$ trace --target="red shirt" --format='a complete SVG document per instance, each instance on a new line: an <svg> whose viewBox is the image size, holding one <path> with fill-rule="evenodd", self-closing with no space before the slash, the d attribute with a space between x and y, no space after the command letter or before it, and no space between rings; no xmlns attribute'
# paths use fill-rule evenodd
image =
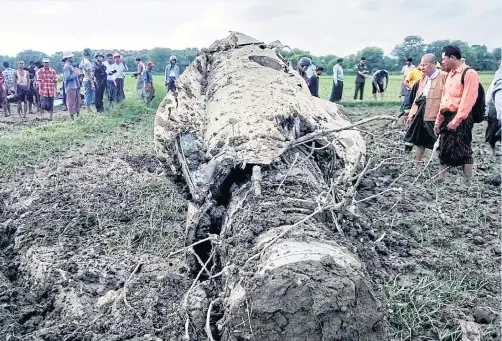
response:
<svg viewBox="0 0 502 341"><path fill-rule="evenodd" d="M55 70L51 68L48 69L42 68L37 71L37 82L40 96L47 97L54 97L56 92L57 82L57 75Z"/></svg>

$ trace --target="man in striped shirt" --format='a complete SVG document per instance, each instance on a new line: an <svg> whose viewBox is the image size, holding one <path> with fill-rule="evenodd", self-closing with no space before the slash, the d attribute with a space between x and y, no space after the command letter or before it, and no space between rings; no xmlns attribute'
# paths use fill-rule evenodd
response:
<svg viewBox="0 0 502 341"><path fill-rule="evenodd" d="M50 60L47 58L42 59L43 67L37 71L36 77L37 81L37 86L39 93L40 97L41 111L41 115L43 118L43 110L49 111L50 115L50 121L53 117L54 97L56 93L57 85L57 75L56 71L52 68L50 68Z"/></svg>
<svg viewBox="0 0 502 341"><path fill-rule="evenodd" d="M7 62L3 62L3 66L5 69L2 73L4 77L5 87L6 85L7 91L7 95L8 95L15 92L15 87L14 80L15 70L11 68L10 69L10 64Z"/></svg>

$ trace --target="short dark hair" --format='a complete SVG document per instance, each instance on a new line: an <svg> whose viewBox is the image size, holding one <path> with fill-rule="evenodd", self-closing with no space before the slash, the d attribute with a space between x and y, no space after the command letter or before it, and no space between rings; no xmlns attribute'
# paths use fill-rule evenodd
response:
<svg viewBox="0 0 502 341"><path fill-rule="evenodd" d="M107 53L106 57L108 58L109 57L113 57L113 54L111 53Z"/></svg>
<svg viewBox="0 0 502 341"><path fill-rule="evenodd" d="M324 68L322 67L318 67L316 71L324 71Z"/></svg>
<svg viewBox="0 0 502 341"><path fill-rule="evenodd" d="M8 68L9 68L10 65L9 62L5 61L3 63L3 67Z"/></svg>
<svg viewBox="0 0 502 341"><path fill-rule="evenodd" d="M452 45L448 45L444 47L443 47L442 51L447 57L451 57L453 56L460 60L462 57L461 51L459 47L457 46Z"/></svg>
<svg viewBox="0 0 502 341"><path fill-rule="evenodd" d="M31 61L30 60L29 65L31 65L35 64L35 61Z"/></svg>
<svg viewBox="0 0 502 341"><path fill-rule="evenodd" d="M337 63L339 63L343 62L344 59L342 58L338 58L337 61Z"/></svg>
<svg viewBox="0 0 502 341"><path fill-rule="evenodd" d="M414 60L411 58L407 58L406 60L407 62L411 62Z"/></svg>
<svg viewBox="0 0 502 341"><path fill-rule="evenodd" d="M365 58L367 57L361 57L361 61L365 60L364 61L367 59Z"/></svg>
<svg viewBox="0 0 502 341"><path fill-rule="evenodd" d="M134 60L139 61L141 61L141 59L142 58L138 57Z"/></svg>

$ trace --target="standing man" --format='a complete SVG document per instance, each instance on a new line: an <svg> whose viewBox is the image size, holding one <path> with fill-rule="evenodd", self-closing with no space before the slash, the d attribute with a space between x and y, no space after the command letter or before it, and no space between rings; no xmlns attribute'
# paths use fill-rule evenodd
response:
<svg viewBox="0 0 502 341"><path fill-rule="evenodd" d="M404 80L403 84L405 91L406 95L405 95L402 103L401 104L399 112L400 116L402 116L407 108L411 108L411 104L412 106L410 95L414 85L422 78L423 74L420 65L415 67L407 73L407 75Z"/></svg>
<svg viewBox="0 0 502 341"><path fill-rule="evenodd" d="M125 61L121 55L117 53L116 52L113 56L116 64L116 67L117 73L115 74L117 86L117 101L119 102L124 100L125 98L124 88L125 72L128 71L128 68L125 62Z"/></svg>
<svg viewBox="0 0 502 341"><path fill-rule="evenodd" d="M436 141L436 137L434 131L434 125L439 111L442 93L445 80L448 74L436 68L437 59L434 54L427 54L422 57L420 65L424 73L418 84L418 88L415 95L411 100L413 104L409 113L405 120L406 124L410 125L407 131L404 139L406 143L417 146L414 162L415 166L420 166L423 162L423 156L426 148L432 150Z"/></svg>
<svg viewBox="0 0 502 341"><path fill-rule="evenodd" d="M501 63L498 70L495 75L494 79L492 83L494 85L490 88L492 88L491 93L488 94L489 96L492 100L494 104L497 114L498 119L501 120L502 118L502 61Z"/></svg>
<svg viewBox="0 0 502 341"><path fill-rule="evenodd" d="M140 57L137 57L136 60L137 67L137 71L133 73L133 77L137 78L136 79L136 83L137 99L139 100L143 100L144 98L144 88L145 84L144 73L145 66L144 68L144 63L142 62Z"/></svg>
<svg viewBox="0 0 502 341"><path fill-rule="evenodd" d="M30 79L30 91L28 95L28 107L29 113L34 113L33 110L33 105L34 103L37 108L37 113L39 110L39 105L40 103L37 90L36 87L36 74L38 70L37 66L35 62L36 61L30 61L29 67L24 70L28 71Z"/></svg>
<svg viewBox="0 0 502 341"><path fill-rule="evenodd" d="M4 69L5 68L2 72L4 79L5 84L7 91L7 95L10 95L11 93L15 93L15 86L14 79L15 73L16 71L12 68L10 68L10 64L4 60L3 65Z"/></svg>
<svg viewBox="0 0 502 341"><path fill-rule="evenodd" d="M387 70L381 69L383 70L378 70L373 74L372 81L372 93L375 100L377 100L377 93L380 93L381 100L383 101L384 99L384 92L386 91L388 84L389 79L388 78L389 74ZM384 78L385 80L385 87L384 84Z"/></svg>
<svg viewBox="0 0 502 341"><path fill-rule="evenodd" d="M147 64L147 68L144 73L145 79L145 87L144 92L146 100L147 105L152 101L155 96L155 90L153 82L153 78L151 72L154 66L153 62L149 61Z"/></svg>
<svg viewBox="0 0 502 341"><path fill-rule="evenodd" d="M324 70L324 68L323 67L319 67L311 78L310 82L309 83L309 89L312 96L320 98L319 97L319 78L322 74Z"/></svg>
<svg viewBox="0 0 502 341"><path fill-rule="evenodd" d="M341 100L343 92L343 84L344 78L342 64L343 66L343 58L338 58L336 63L333 67L333 85L331 94L330 99L331 102L338 102Z"/></svg>
<svg viewBox="0 0 502 341"><path fill-rule="evenodd" d="M167 91L172 90L176 90L175 83L175 81L179 78L179 74L180 74L178 65L176 65L177 60L175 55L174 57L174 55L170 57L170 61L169 65L166 66L165 73L165 84L167 88Z"/></svg>
<svg viewBox="0 0 502 341"><path fill-rule="evenodd" d="M94 73L96 84L96 91L95 104L97 112L100 113L104 112L103 98L107 85L107 76L106 67L103 62L104 60L104 55L100 52L95 53Z"/></svg>
<svg viewBox="0 0 502 341"><path fill-rule="evenodd" d="M456 46L449 45L443 48L442 59L443 63L450 71L445 81L440 106L440 111L436 120L434 129L436 134L439 135L439 140L440 178L446 177L446 170L447 166L454 167L463 166L464 175L469 178L472 174L473 162L471 145L472 137L473 120L470 114L478 96L479 80L478 73L474 70L469 68L462 60L461 50Z"/></svg>
<svg viewBox="0 0 502 341"><path fill-rule="evenodd" d="M356 73L357 71L356 80L356 84L355 89L354 100L356 100L358 96L359 91L360 93L360 100L363 100L365 82L369 72L368 73L366 62L366 58L362 57L359 64L356 67Z"/></svg>
<svg viewBox="0 0 502 341"><path fill-rule="evenodd" d="M55 70L50 67L50 61L47 57L42 60L43 68L38 69L36 77L37 81L37 87L40 100L41 108L41 118L43 118L43 110L49 111L50 115L50 121L53 117L54 97L56 93L57 89L57 74Z"/></svg>
<svg viewBox="0 0 502 341"><path fill-rule="evenodd" d="M30 90L30 84L29 73L24 68L24 61L18 61L18 68L14 76L14 80L16 95L18 96L18 100L17 104L18 108L18 115L21 116L21 110L23 113L23 118L25 118L28 111L28 97Z"/></svg>
<svg viewBox="0 0 502 341"><path fill-rule="evenodd" d="M110 103L115 102L117 102L117 85L115 77L116 72L117 74L116 64L114 60L112 53L108 53L107 56L107 61L103 62L106 68L107 78L107 90L109 101Z"/></svg>
<svg viewBox="0 0 502 341"><path fill-rule="evenodd" d="M10 106L7 99L7 89L5 84L5 80L3 74L4 73L0 73L0 106L1 106L4 113L5 117L7 117L11 115L10 108Z"/></svg>
<svg viewBox="0 0 502 341"><path fill-rule="evenodd" d="M74 54L71 52L63 52L63 59L65 63L63 67L63 80L65 88L66 94L66 101L69 113L73 120L75 115L78 117L80 110L81 101L80 92L80 86L79 75L77 71L73 65L74 59Z"/></svg>
<svg viewBox="0 0 502 341"><path fill-rule="evenodd" d="M403 66L400 73L403 75L400 97L402 101L403 101L406 96L409 92L409 91L404 84L404 82L409 72L415 68L415 65L412 64L412 58L407 58L406 62Z"/></svg>
<svg viewBox="0 0 502 341"><path fill-rule="evenodd" d="M90 113L92 112L92 106L95 102L95 87L93 73L93 64L90 59L92 54L91 50L88 48L83 49L83 59L80 64L79 67L82 71L84 75L83 82L85 92L84 99L84 103L87 109L87 112Z"/></svg>

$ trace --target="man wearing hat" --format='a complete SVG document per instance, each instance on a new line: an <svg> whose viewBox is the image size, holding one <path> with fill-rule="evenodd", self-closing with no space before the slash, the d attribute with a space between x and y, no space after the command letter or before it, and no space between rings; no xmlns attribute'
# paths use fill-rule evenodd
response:
<svg viewBox="0 0 502 341"><path fill-rule="evenodd" d="M104 95L107 85L107 76L106 67L103 62L104 58L104 54L98 51L95 55L94 72L96 83L95 102L96 110L100 113L104 111L103 99Z"/></svg>
<svg viewBox="0 0 502 341"><path fill-rule="evenodd" d="M42 68L38 69L36 76L37 87L40 98L41 110L41 117L43 117L43 110L49 111L50 115L50 120L53 120L53 115L54 97L56 93L57 87L57 75L56 71L52 68L50 68L50 60L47 58L43 58L42 62L43 66Z"/></svg>
<svg viewBox="0 0 502 341"><path fill-rule="evenodd" d="M155 96L155 91L153 82L153 78L151 72L154 66L153 62L149 61L147 64L147 68L145 71L145 89L144 93L146 98L146 101L147 105L152 101Z"/></svg>
<svg viewBox="0 0 502 341"><path fill-rule="evenodd" d="M117 101L121 101L125 99L124 86L125 72L129 70L128 69L124 59L123 58L119 53L115 53L113 56L116 64L116 67L117 73L115 74L117 86Z"/></svg>
<svg viewBox="0 0 502 341"><path fill-rule="evenodd" d="M64 52L63 55L64 66L63 67L63 78L66 94L66 101L68 109L70 113L72 120L76 114L77 117L79 114L81 102L80 93L80 82L78 76L79 76L73 64L74 60L74 54L71 52Z"/></svg>
<svg viewBox="0 0 502 341"><path fill-rule="evenodd" d="M95 89L93 73L93 65L90 60L92 52L88 47L83 50L83 58L79 66L79 67L84 73L83 83L85 91L84 103L86 107L88 112L92 112L92 105L94 105L95 99Z"/></svg>

